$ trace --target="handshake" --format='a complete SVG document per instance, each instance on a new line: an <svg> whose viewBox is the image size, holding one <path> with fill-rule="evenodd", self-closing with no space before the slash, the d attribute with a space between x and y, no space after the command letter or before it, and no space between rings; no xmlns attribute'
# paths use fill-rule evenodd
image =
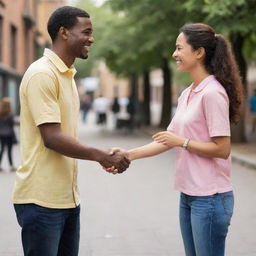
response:
<svg viewBox="0 0 256 256"><path fill-rule="evenodd" d="M159 154L168 150L174 147L180 146L181 148L184 144L184 141L190 141L178 136L171 132L167 131L163 131L155 134L151 137L155 140L154 141L146 145L140 147L134 148L128 151L118 148L113 148L108 151L103 153L103 155L98 155L98 162L102 165L103 169L110 173L115 174L124 172L128 168L131 161L137 159L153 156Z"/></svg>
<svg viewBox="0 0 256 256"><path fill-rule="evenodd" d="M101 159L99 162L105 171L106 171L113 174L122 173L129 167L131 159L130 161L129 156L129 152L119 148L112 148L107 152L106 157Z"/></svg>

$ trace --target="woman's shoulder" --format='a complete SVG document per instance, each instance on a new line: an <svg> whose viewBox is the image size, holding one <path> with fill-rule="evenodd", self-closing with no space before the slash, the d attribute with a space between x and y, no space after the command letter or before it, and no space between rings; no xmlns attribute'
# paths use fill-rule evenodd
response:
<svg viewBox="0 0 256 256"><path fill-rule="evenodd" d="M208 84L207 85L205 89L206 90L203 90L204 95L212 95L225 94L226 96L226 91L225 89L218 80L215 79L213 80Z"/></svg>
<svg viewBox="0 0 256 256"><path fill-rule="evenodd" d="M203 102L205 102L208 104L216 103L219 102L222 104L225 102L229 102L229 99L225 89L224 88L217 80L213 81L203 90Z"/></svg>

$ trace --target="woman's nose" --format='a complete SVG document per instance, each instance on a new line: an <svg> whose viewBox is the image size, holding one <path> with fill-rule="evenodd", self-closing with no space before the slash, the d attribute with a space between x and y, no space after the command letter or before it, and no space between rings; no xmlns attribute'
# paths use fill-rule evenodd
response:
<svg viewBox="0 0 256 256"><path fill-rule="evenodd" d="M176 56L176 50L175 50L172 55L172 58L175 58Z"/></svg>

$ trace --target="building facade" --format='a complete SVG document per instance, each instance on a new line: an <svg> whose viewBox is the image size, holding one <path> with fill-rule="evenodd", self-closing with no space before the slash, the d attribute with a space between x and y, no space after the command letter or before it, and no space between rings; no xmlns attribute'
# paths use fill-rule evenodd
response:
<svg viewBox="0 0 256 256"><path fill-rule="evenodd" d="M15 114L19 114L19 98L18 94L20 81L24 73L30 64L36 59L42 55L43 48L49 44L49 40L46 27L48 17L59 6L65 5L66 1L62 0L0 0L0 99L3 97L10 97L13 105L13 110Z"/></svg>

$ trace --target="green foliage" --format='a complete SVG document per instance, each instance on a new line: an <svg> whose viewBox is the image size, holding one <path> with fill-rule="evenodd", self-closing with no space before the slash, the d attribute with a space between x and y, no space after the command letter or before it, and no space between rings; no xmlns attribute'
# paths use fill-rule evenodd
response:
<svg viewBox="0 0 256 256"><path fill-rule="evenodd" d="M200 17L201 21L213 26L217 30L222 33L238 32L244 35L247 35L256 30L255 24L256 22L256 5L255 0L192 0L188 0L184 2L184 7L188 12L193 13L193 17ZM195 19L192 20L195 21Z"/></svg>
<svg viewBox="0 0 256 256"><path fill-rule="evenodd" d="M204 22L214 27L218 33L223 33L228 36L230 32L242 34L246 38L246 42L243 51L247 59L255 59L256 51L255 45L256 23L256 9L255 0L188 0L184 1L168 0L110 0L101 7L94 6L92 0L84 0L79 2L79 6L90 13L94 28L94 33L95 43L91 48L89 58L86 62L82 62L78 61L79 73L84 74L88 74L93 67L96 60L103 58L111 70L120 75L124 75L128 76L132 73L140 74L145 70L149 70L160 66L162 57L170 57L174 47L179 28L185 23L190 22Z"/></svg>
<svg viewBox="0 0 256 256"><path fill-rule="evenodd" d="M113 9L115 18L112 22L111 26L105 23L107 30L103 35L104 41L110 42L103 50L99 49L100 53L106 60L109 67L117 73L127 75L134 73L140 74L145 70L160 66L163 57L170 57L170 46L174 45L178 30L173 24L181 23L182 19L174 7L175 1L165 0L160 1L148 0L137 1L133 0L126 1L122 0L110 0L104 7L108 5Z"/></svg>
<svg viewBox="0 0 256 256"><path fill-rule="evenodd" d="M244 55L248 61L254 61L255 63L256 59L256 48L255 50L256 42L256 33L249 35L245 42L244 47Z"/></svg>

